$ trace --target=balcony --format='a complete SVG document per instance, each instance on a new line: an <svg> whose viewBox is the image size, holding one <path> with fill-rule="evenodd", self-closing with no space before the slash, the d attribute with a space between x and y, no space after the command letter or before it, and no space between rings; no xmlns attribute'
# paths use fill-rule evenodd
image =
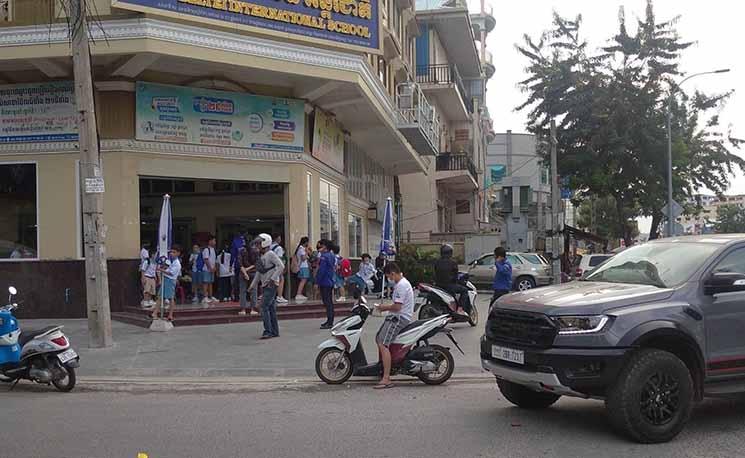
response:
<svg viewBox="0 0 745 458"><path fill-rule="evenodd" d="M440 125L438 116L435 109L428 101L418 84L409 82L398 85L396 91L396 103L397 111L396 115L397 127L400 132L420 155L437 155L439 151Z"/></svg>
<svg viewBox="0 0 745 458"><path fill-rule="evenodd" d="M478 176L476 167L469 155L457 153L459 154L446 153L441 155L436 158L436 179L438 183L444 184L456 191L470 191L478 189Z"/></svg>
<svg viewBox="0 0 745 458"><path fill-rule="evenodd" d="M493 57L491 53L487 50L484 51L484 56L481 57L483 69L486 75L487 79L490 79L496 73L496 68L493 62Z"/></svg>
<svg viewBox="0 0 745 458"><path fill-rule="evenodd" d="M473 110L473 104L469 97L463 80L455 65L448 64L417 66L416 71L416 78L426 95L438 99L445 114L449 120L468 120Z"/></svg>
<svg viewBox="0 0 745 458"><path fill-rule="evenodd" d="M485 35L493 31L496 25L496 20L493 13L493 6L488 6L485 10L478 13L474 13L470 15L474 35L478 41L481 39L481 34L483 31Z"/></svg>

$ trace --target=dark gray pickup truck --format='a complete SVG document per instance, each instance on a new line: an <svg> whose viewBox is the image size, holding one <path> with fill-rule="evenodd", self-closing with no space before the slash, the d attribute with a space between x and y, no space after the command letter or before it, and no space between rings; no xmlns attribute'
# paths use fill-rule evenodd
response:
<svg viewBox="0 0 745 458"><path fill-rule="evenodd" d="M600 266L583 281L502 296L491 308L481 344L482 366L496 376L500 390L507 400L523 408L547 408L563 396L603 399L612 425L633 440L646 443L670 441L681 431L690 416L693 404L706 396L720 396L745 392L745 235L713 235L664 239L629 248Z"/></svg>

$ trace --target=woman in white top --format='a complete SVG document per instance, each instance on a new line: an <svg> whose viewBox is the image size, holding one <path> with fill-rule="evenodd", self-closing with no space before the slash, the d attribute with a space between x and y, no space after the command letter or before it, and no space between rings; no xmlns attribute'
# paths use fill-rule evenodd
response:
<svg viewBox="0 0 745 458"><path fill-rule="evenodd" d="M226 241L223 250L217 257L218 269L218 296L221 302L229 302L231 299L232 286L231 281L234 275L234 270L232 260L230 243Z"/></svg>
<svg viewBox="0 0 745 458"><path fill-rule="evenodd" d="M310 265L308 259L308 251L309 237L302 237L298 246L294 254L295 260L299 268L297 274L299 281L297 292L295 297L295 301L307 301L307 297L303 293L306 285L311 276Z"/></svg>

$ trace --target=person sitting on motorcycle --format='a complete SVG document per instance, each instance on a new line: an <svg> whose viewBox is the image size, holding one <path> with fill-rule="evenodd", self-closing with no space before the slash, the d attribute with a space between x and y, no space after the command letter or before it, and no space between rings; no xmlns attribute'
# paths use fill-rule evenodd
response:
<svg viewBox="0 0 745 458"><path fill-rule="evenodd" d="M379 384L373 388L378 389L384 389L393 387L390 377L392 361L389 347L400 331L412 321L414 310L414 293L411 284L403 275L400 268L394 261L385 265L384 272L387 279L395 285L393 293L393 304L380 304L376 305L380 312L389 311L376 336L380 357L383 368L383 374Z"/></svg>
<svg viewBox="0 0 745 458"><path fill-rule="evenodd" d="M470 300L468 294L468 288L458 283L458 277L459 273L458 264L452 259L453 249L449 244L443 244L440 250L441 257L436 261L434 266L435 276L435 285L444 290L455 297L458 303L458 313L470 313L471 309Z"/></svg>

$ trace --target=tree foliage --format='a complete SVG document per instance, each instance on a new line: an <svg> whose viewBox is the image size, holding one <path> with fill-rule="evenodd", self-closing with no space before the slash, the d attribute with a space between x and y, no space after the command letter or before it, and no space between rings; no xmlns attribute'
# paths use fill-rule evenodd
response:
<svg viewBox="0 0 745 458"><path fill-rule="evenodd" d="M723 205L718 207L717 221L715 224L715 229L717 233L745 233L745 210L736 205Z"/></svg>
<svg viewBox="0 0 745 458"><path fill-rule="evenodd" d="M553 28L536 39L526 35L523 44L516 47L528 60L527 78L519 83L527 98L517 109L528 110L528 129L546 142L550 120L556 118L560 176L568 178L579 202L591 196L611 198L617 210L609 213L617 232L630 244L632 236L628 221L640 216L653 216L651 238L655 237L662 219L661 208L666 204L667 186L667 141L666 118L668 101L672 111L673 151L673 183L676 199L683 202L703 187L719 194L726 190L735 167L745 169L745 161L732 152L742 141L722 132L717 114L732 93L709 95L697 92L689 97L674 83L683 74L679 67L680 54L692 44L679 37L675 27L677 18L660 23L655 17L652 2L648 0L645 17L637 21L634 32L629 29L623 8L619 9L618 30L603 48L591 49L580 33L583 18L566 19L554 13Z"/></svg>
<svg viewBox="0 0 745 458"><path fill-rule="evenodd" d="M610 240L616 240L624 238L627 233L633 238L639 235L637 222L633 218L627 217L625 225L619 226L616 222L620 220L615 200L611 197L586 199L579 206L577 212L577 226L603 238Z"/></svg>

